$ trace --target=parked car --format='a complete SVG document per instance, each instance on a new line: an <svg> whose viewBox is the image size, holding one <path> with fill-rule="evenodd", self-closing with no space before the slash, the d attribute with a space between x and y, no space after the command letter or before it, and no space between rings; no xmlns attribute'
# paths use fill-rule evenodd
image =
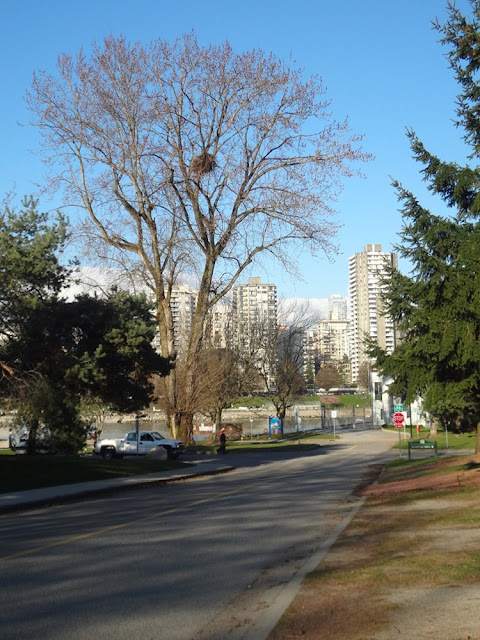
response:
<svg viewBox="0 0 480 640"><path fill-rule="evenodd" d="M126 455L145 455L150 451L158 447L163 447L167 452L167 457L174 460L184 453L185 449L183 441L166 438L156 431L139 431L137 436L137 431L130 431L121 439L101 439L96 441L94 449L94 453L100 455L105 459L120 458Z"/></svg>
<svg viewBox="0 0 480 640"><path fill-rule="evenodd" d="M10 431L9 436L9 448L18 453L26 453L28 442L28 431L23 430L21 431ZM36 451L39 453L47 453L50 451L50 447L47 434L43 432L37 434L36 443Z"/></svg>
<svg viewBox="0 0 480 640"><path fill-rule="evenodd" d="M9 434L9 448L14 451L21 450L25 450L27 446L28 439L28 435L22 433L18 434L15 434L11 432Z"/></svg>

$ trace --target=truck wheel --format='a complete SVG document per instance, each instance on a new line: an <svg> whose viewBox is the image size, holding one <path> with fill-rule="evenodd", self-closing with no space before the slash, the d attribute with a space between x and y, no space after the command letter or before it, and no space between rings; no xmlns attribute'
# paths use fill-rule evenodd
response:
<svg viewBox="0 0 480 640"><path fill-rule="evenodd" d="M101 454L104 460L111 460L115 455L115 450L112 448L103 448Z"/></svg>

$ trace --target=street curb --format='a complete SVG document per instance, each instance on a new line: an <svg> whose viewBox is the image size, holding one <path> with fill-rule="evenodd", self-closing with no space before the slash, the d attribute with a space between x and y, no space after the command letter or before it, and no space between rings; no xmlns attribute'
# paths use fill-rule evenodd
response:
<svg viewBox="0 0 480 640"><path fill-rule="evenodd" d="M347 527L363 505L366 499L362 497L352 510L322 543L317 551L312 555L295 576L287 585L282 585L275 596L272 605L269 616L265 616L264 620L245 636L245 640L258 640L259 637L266 638L278 623L293 600L296 596L306 576L317 568L328 553L333 545L341 534Z"/></svg>
<svg viewBox="0 0 480 640"><path fill-rule="evenodd" d="M315 570L329 553L331 548L336 542L339 537L364 505L368 496L360 496L353 507L341 521L319 545L316 551L306 559L304 563L290 580L275 587L261 594L261 598L263 605L256 614L250 615L248 625L231 631L228 640L266 640L271 633L279 623L286 611L298 594L307 575ZM381 463L383 468L373 482L372 486L377 484L385 468L385 463ZM351 497L355 496L355 491L350 494Z"/></svg>
<svg viewBox="0 0 480 640"><path fill-rule="evenodd" d="M316 551L307 558L290 580L261 592L257 598L263 604L254 611L250 611L246 624L230 630L228 634L228 640L266 640L280 621L287 609L298 594L305 577L310 573L315 570L329 552L331 548L338 538L365 503L367 497L361 497L351 510L325 539L321 541Z"/></svg>

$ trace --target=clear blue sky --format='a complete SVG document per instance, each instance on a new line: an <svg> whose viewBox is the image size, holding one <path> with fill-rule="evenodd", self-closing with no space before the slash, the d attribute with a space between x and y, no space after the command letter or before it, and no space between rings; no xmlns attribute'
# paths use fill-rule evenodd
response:
<svg viewBox="0 0 480 640"><path fill-rule="evenodd" d="M57 55L63 52L75 54L82 46L87 52L93 40L100 41L108 34L122 34L132 41L149 41L158 37L172 39L193 29L202 43L218 43L228 39L235 49L242 50L259 47L285 58L291 55L309 74L319 74L324 80L335 116L340 120L348 116L352 131L365 134L363 148L375 156L375 160L364 167L366 178L348 180L338 202L338 219L343 225L338 238L341 253L331 265L325 258L314 260L303 256L300 264L305 282L296 282L280 275L278 267L258 273L264 280L277 284L281 297L324 298L335 293L348 294L348 257L370 243L381 243L384 250L390 250L402 225L396 196L390 184L393 176L429 204L416 164L412 159L405 133L406 127L413 127L430 150L445 159L462 161L465 153L459 131L452 125L457 89L436 32L431 28L431 19L446 17L446 0L298 0L244 0L240 2L182 0L178 3L161 0L84 0L76 4L60 0L1 0L0 46L2 98L0 104L0 197L14 188L19 197L36 191L35 183L41 183L44 169L32 151L39 147L36 132L29 126L23 98L35 68L54 71ZM457 7L468 13L468 0L457 0ZM53 202L41 200L41 208L49 209Z"/></svg>

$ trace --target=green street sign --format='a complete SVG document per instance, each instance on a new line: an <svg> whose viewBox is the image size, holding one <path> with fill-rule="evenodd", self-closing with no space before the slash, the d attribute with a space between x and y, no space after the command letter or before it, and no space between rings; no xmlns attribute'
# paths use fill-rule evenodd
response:
<svg viewBox="0 0 480 640"><path fill-rule="evenodd" d="M394 412L402 412L403 410L403 404L394 404Z"/></svg>

